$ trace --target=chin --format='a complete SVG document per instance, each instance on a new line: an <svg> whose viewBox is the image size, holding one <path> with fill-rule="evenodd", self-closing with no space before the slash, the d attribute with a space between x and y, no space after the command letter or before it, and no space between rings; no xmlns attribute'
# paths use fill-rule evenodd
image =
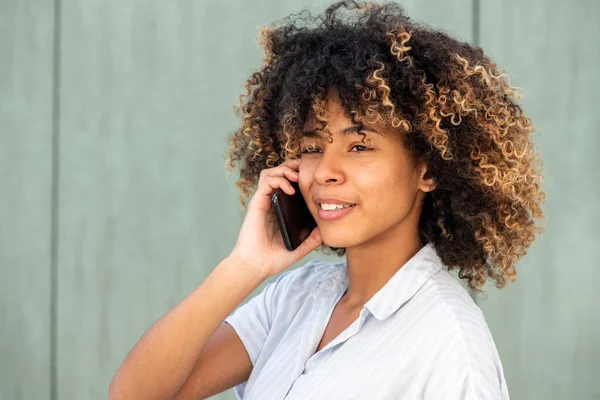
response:
<svg viewBox="0 0 600 400"><path fill-rule="evenodd" d="M341 234L338 232L326 232L321 229L321 236L324 244L330 247L339 248L344 248L356 246L360 242L354 237L352 237L346 234Z"/></svg>

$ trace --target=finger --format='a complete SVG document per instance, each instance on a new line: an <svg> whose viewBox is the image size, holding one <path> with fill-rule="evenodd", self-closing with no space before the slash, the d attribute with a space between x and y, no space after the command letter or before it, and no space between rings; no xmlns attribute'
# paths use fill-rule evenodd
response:
<svg viewBox="0 0 600 400"><path fill-rule="evenodd" d="M264 195L270 195L274 190L278 190L280 189L284 191L287 195L292 195L296 192L288 180L283 177L279 177L269 176L264 179L264 183L261 191Z"/></svg>
<svg viewBox="0 0 600 400"><path fill-rule="evenodd" d="M288 180L294 181L298 181L299 179L299 173L293 169L287 166L282 165L271 170L265 175L267 176L271 176L275 177L284 175Z"/></svg>
<svg viewBox="0 0 600 400"><path fill-rule="evenodd" d="M322 244L322 240L319 227L318 226L313 229L311 233L294 251L299 258L300 259L308 254Z"/></svg>
<svg viewBox="0 0 600 400"><path fill-rule="evenodd" d="M293 169L297 171L300 161L299 157L298 159L294 159L288 160L282 163L280 166L288 166Z"/></svg>

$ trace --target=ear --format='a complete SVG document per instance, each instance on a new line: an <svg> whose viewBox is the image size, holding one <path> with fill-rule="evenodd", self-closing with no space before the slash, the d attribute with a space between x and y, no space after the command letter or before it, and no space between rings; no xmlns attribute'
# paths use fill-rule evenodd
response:
<svg viewBox="0 0 600 400"><path fill-rule="evenodd" d="M437 186L434 178L429 170L428 166L427 166L426 162L421 162L418 167L419 179L419 188L424 192L430 192L434 190Z"/></svg>

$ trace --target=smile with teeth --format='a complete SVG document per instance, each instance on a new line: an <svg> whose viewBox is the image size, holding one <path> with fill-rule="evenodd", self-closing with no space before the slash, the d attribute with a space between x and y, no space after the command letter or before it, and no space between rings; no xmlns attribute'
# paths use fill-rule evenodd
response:
<svg viewBox="0 0 600 400"><path fill-rule="evenodd" d="M347 205L333 204L329 204L324 203L320 204L321 209L329 211L330 210L335 210L347 208L354 206L352 205Z"/></svg>
<svg viewBox="0 0 600 400"><path fill-rule="evenodd" d="M318 210L318 216L320 220L327 221L332 221L341 219L350 213L356 208L356 204L347 204L347 205L327 203L320 203Z"/></svg>

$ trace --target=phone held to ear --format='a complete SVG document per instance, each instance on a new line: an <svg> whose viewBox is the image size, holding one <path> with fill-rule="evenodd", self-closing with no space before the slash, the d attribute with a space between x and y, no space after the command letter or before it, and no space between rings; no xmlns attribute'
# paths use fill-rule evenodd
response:
<svg viewBox="0 0 600 400"><path fill-rule="evenodd" d="M295 250L310 234L317 225L308 208L300 191L298 184L295 182L290 182L296 193L290 196L281 190L272 195L272 201L277 217L278 223L285 246L290 251Z"/></svg>

